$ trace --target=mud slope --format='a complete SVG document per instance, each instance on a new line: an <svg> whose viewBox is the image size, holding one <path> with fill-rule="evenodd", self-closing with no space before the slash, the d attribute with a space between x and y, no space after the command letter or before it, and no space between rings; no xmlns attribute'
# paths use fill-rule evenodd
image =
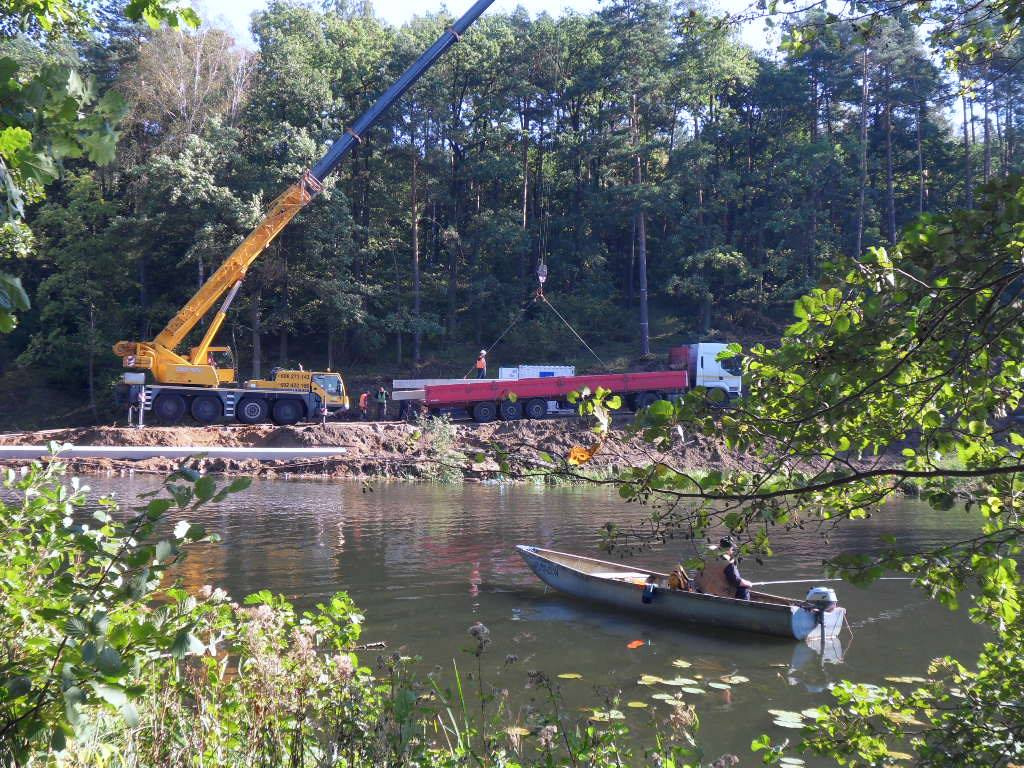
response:
<svg viewBox="0 0 1024 768"><path fill-rule="evenodd" d="M190 465L209 471L261 475L301 475L364 478L372 477L433 478L443 468L456 469L468 478L495 478L499 468L494 458L499 452L508 456L513 475L529 474L544 466L545 453L559 463L574 445L591 446L595 435L574 419L453 426L454 440L448 441L428 430L400 422L275 426L157 427L142 428L98 427L0 434L0 445L40 445L51 441L78 445L113 446L332 447L343 449L336 458L268 461L203 458L191 460ZM692 440L673 445L667 456L678 466L697 469L739 465L739 461L713 442ZM610 441L587 466L588 471L602 471L649 461L654 457L637 441ZM77 459L70 463L75 471L167 472L177 466L176 460L155 458L136 461L101 459Z"/></svg>

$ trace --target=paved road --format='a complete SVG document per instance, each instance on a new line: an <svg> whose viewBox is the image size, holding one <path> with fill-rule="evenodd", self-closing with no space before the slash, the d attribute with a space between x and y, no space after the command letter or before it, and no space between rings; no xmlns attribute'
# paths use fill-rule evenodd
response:
<svg viewBox="0 0 1024 768"><path fill-rule="evenodd" d="M201 454L205 456L238 459L280 460L311 459L343 455L348 449L341 447L317 447L275 448L253 447L166 446L132 447L110 446L71 446L59 454L63 457L74 458L142 459L158 457L167 458L184 458ZM33 459L48 456L49 451L46 445L27 445L23 446L0 446L0 460Z"/></svg>

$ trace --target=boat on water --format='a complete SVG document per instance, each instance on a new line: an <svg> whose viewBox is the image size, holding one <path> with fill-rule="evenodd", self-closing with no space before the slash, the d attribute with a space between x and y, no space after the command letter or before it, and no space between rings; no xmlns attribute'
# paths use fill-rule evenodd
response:
<svg viewBox="0 0 1024 768"><path fill-rule="evenodd" d="M833 591L817 588L809 593L810 600L798 600L756 591L746 600L669 588L667 574L627 565L525 545L517 545L517 549L527 564L544 583L559 592L654 617L716 627L720 627L810 641L837 637L844 625L845 609L836 604ZM827 593L831 599L817 599Z"/></svg>

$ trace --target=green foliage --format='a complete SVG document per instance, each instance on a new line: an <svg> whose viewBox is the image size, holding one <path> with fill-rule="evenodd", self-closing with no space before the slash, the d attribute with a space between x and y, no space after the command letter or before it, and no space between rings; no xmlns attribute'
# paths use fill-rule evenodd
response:
<svg viewBox="0 0 1024 768"><path fill-rule="evenodd" d="M464 470L467 460L467 456L456 448L459 442L456 426L448 415L419 415L416 421L416 430L411 441L425 452L428 458L420 470L420 476L424 479L444 483L461 482L464 478Z"/></svg>
<svg viewBox="0 0 1024 768"><path fill-rule="evenodd" d="M50 746L59 750L66 740L82 734L82 708L102 706L118 713L129 725L139 718L135 703L142 693L133 677L152 662L193 648L196 617L185 596L161 590L160 583L169 568L181 560L185 544L212 539L201 527L180 520L171 533L160 523L175 506L178 514L195 513L210 495L199 491L213 482L184 471L170 475L163 488L124 521L115 502L105 497L90 511L86 503L87 488L76 479L65 484L62 464L54 461L17 470L5 469L4 488L21 500L0 503L0 524L5 532L0 554L0 628L6 650L0 661L0 764L25 764L29 756ZM219 495L240 490L248 483L235 483Z"/></svg>
<svg viewBox="0 0 1024 768"><path fill-rule="evenodd" d="M950 660L935 668L945 674L910 698L881 689L853 686L838 690L838 704L813 747L821 753L849 757L854 765L884 762L888 745L897 734L927 764L986 764L994 754L1017 754L1015 731L1022 721L1015 709L996 714L1022 674L1019 657L1021 604L1018 562L1024 538L1019 518L1022 432L1018 416L1024 397L1024 274L1019 255L1024 236L1024 183L1019 176L989 184L974 210L921 218L893 249L871 248L861 259L835 262L822 284L793 303L794 321L777 349L756 345L745 351L745 397L723 413L709 407L698 392L640 415L634 431L653 446L668 447L682 432L722 436L731 450L748 458L746 470L695 475L663 463L632 468L622 475L621 496L653 505L648 527L632 531L615 528L606 538L607 547L651 543L678 529L699 537L721 524L742 538L746 552L769 555L771 529L862 519L911 482L934 509L952 514L977 510L978 530L965 540L912 549L888 539L879 555L847 553L831 559L829 568L856 583L867 584L891 569L908 575L922 591L953 609L969 596L970 615L994 629L1000 641L984 648L976 674ZM903 730L909 719L931 720L932 728ZM697 500L696 508L682 510L681 500Z"/></svg>
<svg viewBox="0 0 1024 768"><path fill-rule="evenodd" d="M62 64L48 64L34 72L26 72L18 60L0 53L0 127L0 226L8 227L24 218L26 205L44 198L44 189L57 178L63 162L83 158L99 166L112 163L119 135L116 126L128 111L123 98L115 89L99 94L94 79L82 76L77 69ZM0 29L10 33L36 32L55 46L63 29L90 22L85 7L67 0L4 0L0 5ZM162 21L176 27L180 22L193 27L199 23L195 12L164 0L130 0L124 11L129 20L145 19L155 29ZM16 313L29 310L29 299L18 278L0 272L0 333L10 333L16 325Z"/></svg>
<svg viewBox="0 0 1024 768"><path fill-rule="evenodd" d="M576 325L628 360L634 347L640 247L636 216L644 215L653 339L663 347L703 334L773 334L789 302L815 282L825 261L857 244L859 117L867 119L864 243L881 246L920 210L943 211L968 200L975 181L1019 169L1020 55L1014 44L963 73L977 112L987 103L990 128L966 152L948 124L941 80L907 16L879 22L869 41L867 109L860 104L861 37L854 23L825 24L821 34L777 60L764 59L740 43L706 9L680 10L660 1L611 5L598 13L558 18L488 14L406 95L344 162L322 196L281 235L251 269L226 326L243 362L314 365L409 364L410 346L434 375L451 374L452 360L499 337L535 289L534 268L542 260L551 272L545 287L553 303ZM121 93L131 105L131 116L68 162L93 175L113 212L91 236L110 244L117 263L91 265L121 317L96 330L97 348L137 333L150 339L257 220L268 202L295 179L451 21L446 15L425 16L394 29L366 12L274 4L253 20L259 56L233 50L227 33L126 25L79 31L89 55L40 40L3 48L25 78L53 67L77 67L88 102L82 116ZM496 365L540 356L563 360L581 347L544 305L533 304L494 350ZM5 344L5 359L66 344L64 358L78 358L87 318L54 334L40 314ZM50 242L43 242L38 257L3 265L37 302L52 301ZM49 206L76 207L75 185L51 184L49 205L30 208L32 226ZM19 130L5 135L1 145L15 154L50 146L45 136L33 134L27 150ZM88 159L104 159L116 129L121 161L97 172ZM819 26L821 13L792 17L786 29ZM97 356L97 383L115 373ZM69 365L61 378L81 378Z"/></svg>

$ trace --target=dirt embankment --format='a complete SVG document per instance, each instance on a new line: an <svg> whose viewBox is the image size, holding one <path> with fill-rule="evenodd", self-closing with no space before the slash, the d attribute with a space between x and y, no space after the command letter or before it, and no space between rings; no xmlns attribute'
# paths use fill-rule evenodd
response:
<svg viewBox="0 0 1024 768"><path fill-rule="evenodd" d="M462 474L466 478L485 479L499 475L498 456L506 455L512 476L523 476L547 466L548 456L559 464L574 446L591 447L596 436L574 419L485 424L458 424L437 428L394 422L372 423L343 423L293 426L147 427L143 428L97 427L0 434L0 446L39 445L52 441L80 446L166 446L290 448L313 447L338 447L339 455L325 458L265 461L207 457L188 460L189 465L205 471L266 476L298 475L360 478L381 477L425 479ZM713 441L693 438L676 442L668 454L674 465L691 469L737 467L741 462ZM652 461L654 455L639 440L610 440L585 467L589 474ZM133 461L102 458L69 460L73 471L166 473L179 465L179 459L153 458Z"/></svg>

